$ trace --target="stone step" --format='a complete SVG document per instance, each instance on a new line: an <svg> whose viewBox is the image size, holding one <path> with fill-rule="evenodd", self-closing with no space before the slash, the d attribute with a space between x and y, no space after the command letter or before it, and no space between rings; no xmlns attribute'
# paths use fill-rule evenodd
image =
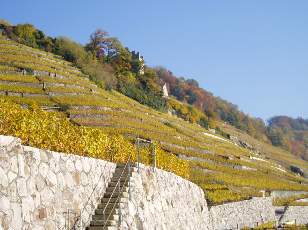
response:
<svg viewBox="0 0 308 230"><path fill-rule="evenodd" d="M118 172L114 172L113 177L126 177L131 176L133 175L131 174L135 172L131 172L129 174L128 170L127 172L123 171L125 172L119 171Z"/></svg>
<svg viewBox="0 0 308 230"><path fill-rule="evenodd" d="M127 170L115 170L115 173L114 171L113 176L125 175L129 175L129 171ZM131 172L132 174L132 171Z"/></svg>
<svg viewBox="0 0 308 230"><path fill-rule="evenodd" d="M111 181L116 181L120 179L123 180L121 179L125 180L125 179L130 177L130 175L124 174L121 175L121 174L117 175L114 175L111 179Z"/></svg>
<svg viewBox="0 0 308 230"><path fill-rule="evenodd" d="M116 226L108 226L104 227L100 226L91 226L85 229L88 230L118 230L118 227Z"/></svg>
<svg viewBox="0 0 308 230"><path fill-rule="evenodd" d="M113 191L118 192L120 190L122 192L128 192L129 190L128 186L122 185L121 184L119 188L119 186L113 187L115 186L111 186L106 189L106 193L110 193L110 192L112 193Z"/></svg>
<svg viewBox="0 0 308 230"><path fill-rule="evenodd" d="M117 166L116 169L117 170L129 169L129 168L128 164L127 166L122 165L124 166ZM131 166L130 168L133 169L131 168L136 168Z"/></svg>
<svg viewBox="0 0 308 230"><path fill-rule="evenodd" d="M110 216L110 218L108 219L112 220L116 220L116 222L119 218L119 211L120 210L116 209L112 212L112 214L110 215L111 212L105 212L105 215L101 214L96 214L92 216L92 220L95 221L101 221L105 219L103 218L108 218L109 214Z"/></svg>
<svg viewBox="0 0 308 230"><path fill-rule="evenodd" d="M107 230L117 230L120 229L116 226L109 226L108 225Z"/></svg>
<svg viewBox="0 0 308 230"><path fill-rule="evenodd" d="M113 220L103 221L105 220L93 220L90 222L90 226L104 226L106 222L106 225L111 226L116 226L117 224L118 219L119 221L119 217L118 215L114 215L110 218Z"/></svg>
<svg viewBox="0 0 308 230"><path fill-rule="evenodd" d="M135 167L130 167L130 169L127 167L126 168L122 167L123 168L116 168L115 171L117 172L121 171L125 171L129 172L129 169L132 173L132 171L137 171L137 168Z"/></svg>
<svg viewBox="0 0 308 230"><path fill-rule="evenodd" d="M117 181L113 181L109 182L107 189L109 187L113 187L118 186L117 183ZM129 181L123 182L123 180L120 186L122 187L123 186L128 186L129 183L127 182Z"/></svg>
<svg viewBox="0 0 308 230"><path fill-rule="evenodd" d="M109 205L108 206L106 210L104 208L106 207L100 204L96 210L95 211L95 215L103 215L105 210L105 215L109 215L110 213L117 214L119 213L119 205L114 203L113 203ZM113 205L115 205L114 209L113 210Z"/></svg>
<svg viewBox="0 0 308 230"><path fill-rule="evenodd" d="M113 188L117 187L117 188L121 187L120 188L124 187L128 187L129 184L128 181L118 181L120 182L116 181L113 181L109 182L107 189L108 188Z"/></svg>
<svg viewBox="0 0 308 230"><path fill-rule="evenodd" d="M128 173L129 171L129 169L125 168L127 169L122 168L124 169L115 169L114 173L119 173L123 172L124 173ZM132 169L131 171L133 171Z"/></svg>
<svg viewBox="0 0 308 230"><path fill-rule="evenodd" d="M127 168L128 169L129 168L127 164L126 168L125 165L117 165L116 169L122 169ZM137 169L137 168L135 164L131 164L130 168L133 169L133 168Z"/></svg>
<svg viewBox="0 0 308 230"><path fill-rule="evenodd" d="M121 178L113 178L112 177L111 182L116 182L120 181L120 183L124 183L129 180L128 179L128 178L123 177Z"/></svg>
<svg viewBox="0 0 308 230"><path fill-rule="evenodd" d="M124 168L126 165L126 163L118 163L116 167L117 168ZM131 167L133 164L134 163L131 163ZM128 167L128 164L127 165Z"/></svg>
<svg viewBox="0 0 308 230"><path fill-rule="evenodd" d="M97 210L104 209L106 206L107 205L107 209L112 209L115 204L116 209L119 205L119 202L111 202L111 200L108 204L108 205L106 203L102 203L98 204L97 209ZM101 213L103 212L98 212Z"/></svg>
<svg viewBox="0 0 308 230"><path fill-rule="evenodd" d="M117 198L106 198L102 198L101 200L101 204L107 204L105 203L109 201L109 199L110 199L111 204L112 203L115 203L117 201ZM127 202L128 200L128 198L122 198L124 197L120 198L119 199L118 201L121 203Z"/></svg>
<svg viewBox="0 0 308 230"><path fill-rule="evenodd" d="M127 174L129 173L123 173L123 175L120 171L119 173L114 173L113 177L112 178L112 179L117 178L117 179L122 178L127 178L131 176L132 174L133 173Z"/></svg>
<svg viewBox="0 0 308 230"><path fill-rule="evenodd" d="M117 197L121 197L128 198L128 194L129 193L125 192L119 194L118 192L114 192L112 195L112 192L107 192L109 193L105 193L103 198L107 198L114 197L112 198Z"/></svg>

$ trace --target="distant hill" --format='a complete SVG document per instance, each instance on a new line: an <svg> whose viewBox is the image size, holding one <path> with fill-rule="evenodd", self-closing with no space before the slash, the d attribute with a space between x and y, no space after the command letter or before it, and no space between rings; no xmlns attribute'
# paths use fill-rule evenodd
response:
<svg viewBox="0 0 308 230"><path fill-rule="evenodd" d="M270 127L271 131L270 135L272 135L273 144L277 146L282 146L289 150L296 155L301 157L306 160L308 160L308 119L299 118L295 119L290 117L284 116L278 116L271 118L268 122L268 126Z"/></svg>

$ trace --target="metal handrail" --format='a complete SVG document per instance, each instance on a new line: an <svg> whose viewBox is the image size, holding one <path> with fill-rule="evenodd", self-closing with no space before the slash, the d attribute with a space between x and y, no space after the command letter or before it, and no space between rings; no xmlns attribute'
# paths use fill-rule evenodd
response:
<svg viewBox="0 0 308 230"><path fill-rule="evenodd" d="M130 155L126 163L116 184L114 189L111 194L110 197L107 202L104 209L103 210L103 219L104 223L103 230L106 227L107 223L113 212L122 192L124 188L124 187L120 190L120 183L122 176L123 175L125 170L130 162L130 160L131 156ZM110 203L114 193L117 189L117 187L119 184L119 194L117 198L116 197L116 201L112 208L110 213L109 214L107 218L105 218L105 213L107 208ZM128 178L130 178L130 175L128 175L125 179L124 184L126 183ZM130 170L130 166L129 164L129 168ZM120 210L120 207L119 208Z"/></svg>
<svg viewBox="0 0 308 230"><path fill-rule="evenodd" d="M124 182L125 184L130 177L130 175L131 155L129 155L128 159L122 172L120 177L115 186L114 190L113 190L111 195L107 202L105 207L103 211L103 219L105 220L104 227L106 227L107 222L109 219L119 199L120 193L122 193L124 188L124 187L120 190L120 181L122 177L124 172L128 165L129 165L129 173L128 177L126 177ZM105 213L107 208L111 201L111 198L113 198L113 195L116 190L118 186L119 184L119 190L120 192L118 198L117 196L116 201L111 211L106 220L105 219ZM80 215L75 222L72 229L76 229L76 226L78 222L79 220L82 228L83 223L82 218L82 214L86 207L86 206L89 202L92 195L96 189L97 187L97 185L96 185L91 194L86 204L83 208L80 213ZM153 144L155 149L155 145L152 140L144 139L138 137L136 141L138 142L138 146L139 145L139 141L146 143ZM139 146L137 152L137 157L138 173L140 173L140 167L139 165L140 161L139 157L140 159ZM156 153L154 149L154 159L153 170L156 166ZM131 195L130 186L130 180L129 182L129 199ZM101 178L103 174L102 172L99 178Z"/></svg>
<svg viewBox="0 0 308 230"><path fill-rule="evenodd" d="M83 227L82 224L83 226L82 215L83 211L87 208L86 207L89 203L93 194L94 194L94 192L96 189L98 185L98 182L95 187L93 189L86 203L83 207L80 212L80 214L79 218L77 218L72 227L72 229L76 229L76 226L79 220L80 220L81 229ZM104 174L105 170L102 170L101 174L100 175L99 180L101 179ZM106 168L106 165L103 167Z"/></svg>
<svg viewBox="0 0 308 230"><path fill-rule="evenodd" d="M148 143L152 143L152 140L150 139L146 139L137 137L136 139L143 142Z"/></svg>
<svg viewBox="0 0 308 230"><path fill-rule="evenodd" d="M156 153L156 145L154 141L150 139L145 139L137 137L135 143L136 146L137 144L137 165L138 175L140 172L140 166L141 158L139 149L140 143L141 142L152 145L153 149L152 151L152 155L153 159L152 166L153 172L155 169L157 164Z"/></svg>

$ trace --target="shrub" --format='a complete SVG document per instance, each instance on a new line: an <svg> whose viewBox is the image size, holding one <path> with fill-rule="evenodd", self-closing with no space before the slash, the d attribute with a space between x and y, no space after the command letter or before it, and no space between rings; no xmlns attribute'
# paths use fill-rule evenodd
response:
<svg viewBox="0 0 308 230"><path fill-rule="evenodd" d="M166 109L166 102L164 98L163 98L159 95L157 95L151 91L141 89L136 86L132 84L124 84L124 83L119 86L119 91L125 95L131 98L132 98L142 104L147 105L151 107L160 111L165 111Z"/></svg>
<svg viewBox="0 0 308 230"><path fill-rule="evenodd" d="M208 191L206 192L206 196L209 201L214 204L219 204L232 201L232 202L237 201L244 200L242 199L248 198L241 194L235 193L229 190L221 189L223 190Z"/></svg>
<svg viewBox="0 0 308 230"><path fill-rule="evenodd" d="M308 206L308 202L298 202L297 200L308 198L308 194L302 194L300 195L296 195L288 197L277 198L273 200L273 204L277 206Z"/></svg>

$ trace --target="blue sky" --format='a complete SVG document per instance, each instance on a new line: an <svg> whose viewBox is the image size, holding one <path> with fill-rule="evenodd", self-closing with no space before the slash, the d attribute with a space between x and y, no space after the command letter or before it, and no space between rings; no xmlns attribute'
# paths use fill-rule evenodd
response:
<svg viewBox="0 0 308 230"><path fill-rule="evenodd" d="M238 105L241 110L251 115L265 119L275 115L289 115L295 117L301 116L308 119L308 108L306 100L308 99L308 0L209 0L158 0L154 1L144 0L134 0L130 1L120 0L107 1L103 0L80 1L64 0L43 1L31 0L1 0L1 11L0 18L4 18L14 24L27 22L33 24L49 35L54 36L65 35L83 44L88 41L89 34L97 28L102 28L108 31L111 35L119 38L125 45L142 53L148 65L152 66L159 65L165 66L177 75L198 80L201 86L218 96Z"/></svg>

